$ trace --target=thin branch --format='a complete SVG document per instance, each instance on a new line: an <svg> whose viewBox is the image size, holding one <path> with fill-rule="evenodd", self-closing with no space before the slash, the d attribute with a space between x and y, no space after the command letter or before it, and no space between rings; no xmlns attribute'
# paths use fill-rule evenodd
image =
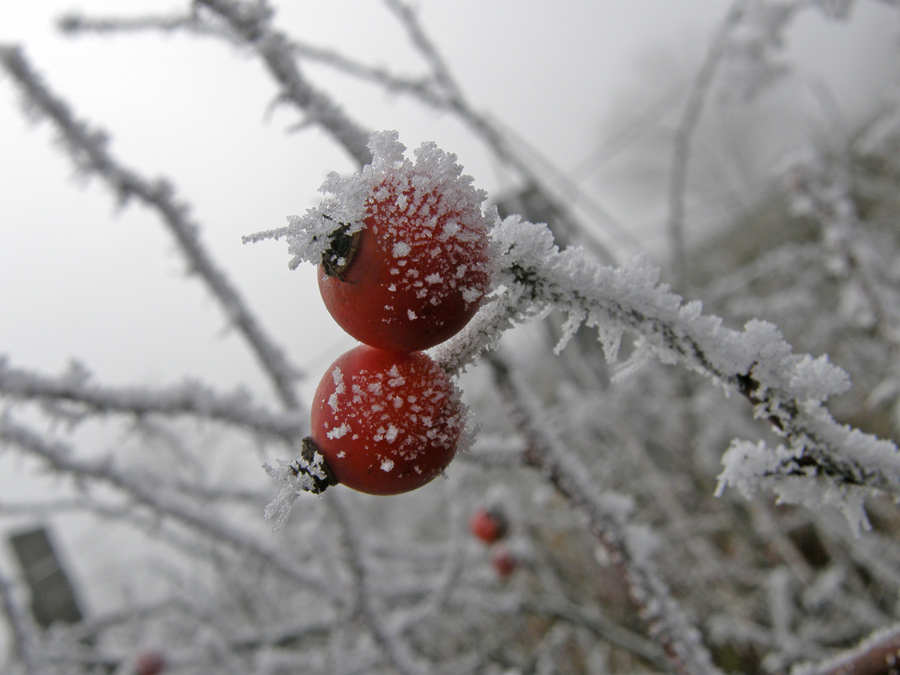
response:
<svg viewBox="0 0 900 675"><path fill-rule="evenodd" d="M874 632L854 647L817 664L804 664L796 666L791 670L791 675L890 675L896 672L900 666L900 626L894 625Z"/></svg>
<svg viewBox="0 0 900 675"><path fill-rule="evenodd" d="M145 481L120 471L109 461L87 462L76 459L69 445L47 439L21 424L14 422L8 416L0 417L0 442L8 443L48 463L56 473L67 475L79 481L98 482L116 488L138 504L149 508L161 516L171 518L216 541L253 556L271 568L303 587L327 597L335 597L337 593L321 579L293 561L288 555L264 546L248 534L240 532L210 514L202 513L182 499L177 499L153 481Z"/></svg>
<svg viewBox="0 0 900 675"><path fill-rule="evenodd" d="M428 672L423 666L416 662L405 645L390 630L375 603L373 589L370 583L366 564L359 549L362 539L342 501L342 495L328 492L324 500L331 514L339 524L339 537L345 560L351 573L353 588L352 614L361 620L393 667L403 675L421 675Z"/></svg>
<svg viewBox="0 0 900 675"><path fill-rule="evenodd" d="M696 74L681 118L675 131L672 164L669 175L668 201L669 205L668 227L676 288L683 288L686 281L686 249L684 234L685 203L692 143L715 76L728 51L731 33L745 14L749 0L734 0L713 38L703 62Z"/></svg>
<svg viewBox="0 0 900 675"><path fill-rule="evenodd" d="M87 17L75 12L70 12L60 17L57 23L58 28L65 34L75 35L85 33L114 33L154 31L172 32L185 29L198 30L201 24L194 13L188 14L107 18Z"/></svg>
<svg viewBox="0 0 900 675"><path fill-rule="evenodd" d="M12 582L8 579L2 570L0 570L0 611L5 618L12 635L12 651L25 666L25 671L30 675L38 675L44 672L44 667L38 651L38 641L36 627L19 605L14 595Z"/></svg>
<svg viewBox="0 0 900 675"><path fill-rule="evenodd" d="M651 569L649 561L638 558L629 543L625 512L621 498L601 494L590 481L590 473L571 452L566 450L525 390L500 355L492 354L486 359L493 372L495 383L509 410L513 422L529 446L524 463L541 471L553 485L587 516L591 529L628 585L631 598L640 609L641 616L648 625L651 636L660 644L673 671L681 675L718 673L695 627L691 625L663 583Z"/></svg>
<svg viewBox="0 0 900 675"><path fill-rule="evenodd" d="M414 10L400 0L384 0L386 5L398 18L406 30L413 44L426 60L438 83L451 99L462 99L464 95L452 75L450 69L419 21Z"/></svg>
<svg viewBox="0 0 900 675"><path fill-rule="evenodd" d="M328 95L318 90L309 83L297 65L291 42L285 34L271 27L271 14L258 6L231 0L195 0L195 5L206 8L222 18L241 40L256 51L282 89L282 99L291 101L307 114L310 120L323 128L361 165L369 163L372 158L368 145L370 132L353 121L334 103Z"/></svg>
<svg viewBox="0 0 900 675"><path fill-rule="evenodd" d="M761 321L749 321L741 332L726 328L718 317L702 315L700 303L686 303L659 282L660 271L639 258L617 269L602 266L578 249L557 250L545 228L508 217L491 232L500 252L497 291L462 332L434 350L435 358L452 373L473 362L481 350L492 348L511 325L532 319L552 308L568 313L570 327L597 326L608 359L614 358L624 331L639 337L632 362L653 358L683 365L743 395L756 406L755 416L768 420L788 445L771 452L762 445L736 444L726 457L726 468L719 485L734 484L746 492L793 477L809 481L813 475L828 479L818 494L824 503L843 503L864 520L852 488L862 487L900 494L900 453L895 444L836 423L824 405L824 400L849 388L848 375L822 358L794 354L775 326ZM809 500L816 491L811 489L803 498Z"/></svg>
<svg viewBox="0 0 900 675"><path fill-rule="evenodd" d="M547 202L556 205L559 210L570 214L570 209L561 204L540 174L523 157L521 139L516 138L489 115L476 111L453 76L450 68L423 26L416 11L402 0L383 0L389 9L395 14L407 33L413 46L420 52L432 71L434 80L440 85L441 97L423 97L422 102L448 111L456 115L480 137L494 153L498 159L510 166L525 178L526 183L536 187L542 194ZM592 235L588 227L567 227L570 219L562 219L557 225L566 229L555 233L564 243L575 242L583 245L601 260L609 264L615 263L616 257L612 252ZM591 203L595 211L600 209Z"/></svg>
<svg viewBox="0 0 900 675"><path fill-rule="evenodd" d="M206 419L238 426L259 433L278 437L291 444L301 437L307 425L307 417L298 412L276 413L253 405L249 392L241 391L223 395L198 382L189 381L177 386L153 389L146 387L112 387L91 383L83 372L53 377L9 366L4 358L0 357L0 395L16 399L71 403L87 413L100 414L121 414L137 416L158 415L168 417L189 416L195 419Z"/></svg>
<svg viewBox="0 0 900 675"><path fill-rule="evenodd" d="M218 302L225 314L246 340L274 386L283 404L289 408L299 407L292 383L300 372L289 363L283 352L269 337L223 270L214 262L200 236L200 228L189 216L187 207L178 201L171 186L164 179L151 182L119 162L108 150L106 135L74 117L67 103L50 90L33 69L20 48L0 46L0 64L20 88L28 104L41 116L50 120L59 132L76 167L87 174L95 174L109 185L123 204L133 197L154 210L162 219L187 260L190 271L199 275Z"/></svg>
<svg viewBox="0 0 900 675"><path fill-rule="evenodd" d="M63 32L71 35L92 34L113 34L149 31L167 32L183 31L199 37L205 36L228 40L236 44L243 44L242 39L236 36L233 31L218 23L214 24L195 13L187 15L155 15L132 17L103 17L87 16L73 12L62 17L57 24ZM365 64L336 50L294 40L289 40L290 49L296 57L326 65L355 78L373 83L392 93L409 93L436 106L442 105L443 97L436 93L432 78L404 76L394 73L383 67Z"/></svg>

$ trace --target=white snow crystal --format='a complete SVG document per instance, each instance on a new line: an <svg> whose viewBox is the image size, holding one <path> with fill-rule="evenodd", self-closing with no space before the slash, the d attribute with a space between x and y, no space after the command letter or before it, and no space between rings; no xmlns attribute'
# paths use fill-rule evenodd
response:
<svg viewBox="0 0 900 675"><path fill-rule="evenodd" d="M823 401L832 395L844 393L850 386L850 379L846 372L830 363L826 354L815 359L809 355L804 355L796 365L789 383L790 391L800 400L809 399L819 401Z"/></svg>
<svg viewBox="0 0 900 675"><path fill-rule="evenodd" d="M328 431L326 435L330 439L337 439L342 437L351 431L351 427L344 421L339 427L336 427Z"/></svg>
<svg viewBox="0 0 900 675"><path fill-rule="evenodd" d="M335 385L335 389L328 399L328 403L333 412L337 412L339 408L339 396L346 391L343 378L343 375L339 367L335 367L332 371L332 377Z"/></svg>

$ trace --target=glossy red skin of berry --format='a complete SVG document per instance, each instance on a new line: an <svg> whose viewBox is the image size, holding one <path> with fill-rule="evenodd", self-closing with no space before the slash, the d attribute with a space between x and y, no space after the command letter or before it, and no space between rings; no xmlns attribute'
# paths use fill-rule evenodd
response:
<svg viewBox="0 0 900 675"><path fill-rule="evenodd" d="M465 409L449 376L428 356L420 352L404 353L384 351L361 345L337 358L321 380L315 393L311 413L311 436L338 483L359 491L376 495L390 495L404 493L421 487L442 473L453 459L464 423Z"/></svg>
<svg viewBox="0 0 900 675"><path fill-rule="evenodd" d="M461 330L474 315L490 283L488 264L488 237L481 224L479 212L460 213L449 207L439 191L421 194L410 188L398 193L393 183L387 181L366 201L366 215L355 253L346 268L336 276L329 276L321 265L318 270L319 288L326 307L338 324L353 337L365 344L389 351L420 351L443 342Z"/></svg>
<svg viewBox="0 0 900 675"><path fill-rule="evenodd" d="M504 517L498 513L487 509L478 509L472 515L469 522L471 532L475 537L488 544L493 543L501 539L505 534L507 529L507 525Z"/></svg>

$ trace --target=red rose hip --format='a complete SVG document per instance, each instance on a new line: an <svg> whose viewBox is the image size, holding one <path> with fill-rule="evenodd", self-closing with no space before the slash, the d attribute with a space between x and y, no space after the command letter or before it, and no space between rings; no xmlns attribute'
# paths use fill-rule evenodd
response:
<svg viewBox="0 0 900 675"><path fill-rule="evenodd" d="M378 495L400 494L421 487L443 472L454 456L465 421L465 409L449 376L426 354L419 352L405 353L391 352L361 345L338 358L327 371L315 393L311 415L311 439L337 483L362 492Z"/></svg>
<svg viewBox="0 0 900 675"><path fill-rule="evenodd" d="M486 543L493 543L504 537L508 528L508 523L506 517L497 509L490 509L480 508L475 511L470 518L469 524L471 533L480 540Z"/></svg>
<svg viewBox="0 0 900 675"><path fill-rule="evenodd" d="M166 670L167 663L165 658L160 652L152 651L143 651L137 654L135 661L135 671L136 675L158 675L162 673Z"/></svg>
<svg viewBox="0 0 900 675"><path fill-rule="evenodd" d="M499 577L505 579L514 573L518 566L518 558L505 546L500 544L492 551L491 558L491 563L496 573Z"/></svg>
<svg viewBox="0 0 900 675"><path fill-rule="evenodd" d="M490 284L488 221L481 209L482 193L471 186L469 177L461 176L453 157L427 145L418 151L415 165L408 160L373 167L359 180L368 179L354 188L362 195L356 226L343 220L348 214L321 212L322 219L333 222L332 245L318 269L318 282L324 304L337 323L353 337L367 345L390 351L419 351L440 344L461 330L474 315Z"/></svg>

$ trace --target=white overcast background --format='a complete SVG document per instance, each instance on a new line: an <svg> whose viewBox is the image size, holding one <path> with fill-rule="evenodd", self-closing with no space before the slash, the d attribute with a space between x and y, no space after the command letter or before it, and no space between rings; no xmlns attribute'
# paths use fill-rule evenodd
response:
<svg viewBox="0 0 900 675"><path fill-rule="evenodd" d="M4 0L0 5L0 44L19 44L50 87L68 100L79 118L108 131L111 151L126 165L149 177L166 176L189 204L211 251L254 307L260 319L314 384L329 362L353 343L334 325L320 304L311 267L287 270L288 255L281 241L242 246L241 235L284 225L285 217L313 206L326 173L353 171L352 162L316 130L287 131L299 118L292 108L267 109L277 91L258 61L215 40L175 35L140 34L67 38L55 31L54 19L70 9L93 15L178 11L187 1ZM243 344L228 330L223 316L199 282L186 276L184 262L155 216L136 204L117 212L109 192L97 180L83 181L57 146L48 124L34 125L24 117L13 83L0 74L0 352L12 365L57 374L76 358L102 383L168 385L189 377L229 390L242 385L265 399L270 395ZM474 106L498 118L564 174L579 168L623 124L622 97L640 89L650 62L665 52L696 65L711 33L731 3L725 0L418 0L421 17ZM812 18L803 20L791 34L791 45L807 72L796 82L823 81L848 117L875 95L895 55L896 13L861 0L851 30ZM422 72L423 64L386 8L377 0L284 0L274 2L279 27L309 44L342 50L358 60L408 73ZM459 123L403 97L392 96L318 66L305 70L361 123L375 129L397 129L409 149L428 139L456 155L478 185L493 193L509 185L509 177ZM99 533L74 527L62 536L82 580L99 583L105 552L116 548ZM630 229L632 249L655 225L590 173L581 186ZM9 453L0 456L0 500L25 499L36 488L22 477L31 469Z"/></svg>

